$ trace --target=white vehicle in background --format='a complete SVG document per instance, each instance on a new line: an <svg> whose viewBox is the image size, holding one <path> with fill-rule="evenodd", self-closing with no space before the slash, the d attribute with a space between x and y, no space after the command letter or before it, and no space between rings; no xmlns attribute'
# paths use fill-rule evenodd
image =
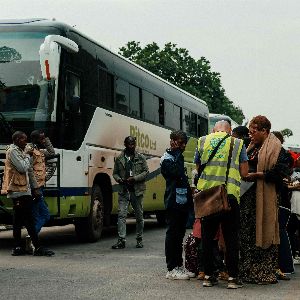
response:
<svg viewBox="0 0 300 300"><path fill-rule="evenodd" d="M209 113L209 132L211 132L213 128L214 127L216 122L224 120L229 122L231 125L231 127L232 129L240 125L228 116L223 114L219 114Z"/></svg>

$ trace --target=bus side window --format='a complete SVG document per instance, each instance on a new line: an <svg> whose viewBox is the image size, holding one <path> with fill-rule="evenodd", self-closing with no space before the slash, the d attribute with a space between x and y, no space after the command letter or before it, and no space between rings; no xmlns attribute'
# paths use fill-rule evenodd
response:
<svg viewBox="0 0 300 300"><path fill-rule="evenodd" d="M129 83L119 78L117 78L116 83L116 109L123 112L128 113L129 113Z"/></svg>
<svg viewBox="0 0 300 300"><path fill-rule="evenodd" d="M130 84L129 90L130 104L130 109L129 113L134 117L136 117L140 118L141 115L140 114L141 109L140 108L140 92L139 88Z"/></svg>
<svg viewBox="0 0 300 300"><path fill-rule="evenodd" d="M143 119L146 121L153 122L151 123L159 124L159 98L155 96L147 91L143 90L142 93L142 99L143 107L142 105L143 113Z"/></svg>
<svg viewBox="0 0 300 300"><path fill-rule="evenodd" d="M182 130L189 134L193 136L197 136L197 115L185 109L182 109L183 117L183 121L182 119L183 126Z"/></svg>
<svg viewBox="0 0 300 300"><path fill-rule="evenodd" d="M102 106L109 108L113 108L114 106L114 79L113 75L110 74L104 70L102 68L98 67L98 103L95 103L96 107L97 106L103 107Z"/></svg>
<svg viewBox="0 0 300 300"><path fill-rule="evenodd" d="M65 101L65 111L69 111L76 112L80 113L80 104L79 106L80 98L80 80L78 76L73 73L69 72L68 72L66 76Z"/></svg>
<svg viewBox="0 0 300 300"><path fill-rule="evenodd" d="M181 129L181 116L180 107L166 100L164 102L165 117L164 119L165 123L164 125L172 129L178 130Z"/></svg>
<svg viewBox="0 0 300 300"><path fill-rule="evenodd" d="M198 115L197 128L198 128L197 133L199 137L202 136L207 135L208 133L208 120Z"/></svg>

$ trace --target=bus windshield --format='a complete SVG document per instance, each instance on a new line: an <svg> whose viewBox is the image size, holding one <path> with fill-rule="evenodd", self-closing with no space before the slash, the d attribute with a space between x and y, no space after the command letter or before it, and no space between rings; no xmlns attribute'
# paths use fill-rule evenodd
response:
<svg viewBox="0 0 300 300"><path fill-rule="evenodd" d="M40 67L39 56L39 48L47 34L39 32L0 32L0 110L2 118L13 125L14 122L23 121L35 122L46 121L50 121L53 110L54 94L54 82L49 83L43 80Z"/></svg>

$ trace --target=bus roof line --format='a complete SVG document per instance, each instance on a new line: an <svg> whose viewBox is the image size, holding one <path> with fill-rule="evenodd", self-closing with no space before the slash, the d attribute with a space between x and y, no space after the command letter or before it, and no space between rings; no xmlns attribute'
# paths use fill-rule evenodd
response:
<svg viewBox="0 0 300 300"><path fill-rule="evenodd" d="M163 82L195 100L203 105L208 108L207 103L203 100L199 98L180 88L164 79L156 75L148 70L113 51L109 49L105 46L93 39L87 36L76 29L65 23L56 21L57 20L51 20L43 18L38 18L34 19L18 19L13 23L14 20L0 20L0 24L22 25L23 24L31 26L49 26L63 30L76 33L85 38L91 42L107 51L125 61L141 70L162 82ZM43 24L35 24L39 22ZM10 23L4 23L9 21Z"/></svg>
<svg viewBox="0 0 300 300"><path fill-rule="evenodd" d="M109 49L100 43L80 32L73 28L72 27L70 31L72 31L77 34L87 39L96 45L106 50L112 54L115 55L145 72L159 80L162 81L167 84L178 90L197 101L207 106L207 103L203 100L193 95L186 91L171 83L155 74L141 66L133 62L119 54Z"/></svg>

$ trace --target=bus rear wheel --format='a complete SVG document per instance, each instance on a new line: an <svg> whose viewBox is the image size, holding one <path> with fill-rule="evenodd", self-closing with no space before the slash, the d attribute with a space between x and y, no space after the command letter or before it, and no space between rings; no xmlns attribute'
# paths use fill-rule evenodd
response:
<svg viewBox="0 0 300 300"><path fill-rule="evenodd" d="M79 240L85 242L95 242L100 239L102 233L104 217L104 201L102 192L100 187L98 184L94 184L92 189L91 200L91 207L89 216L86 218L81 218L75 221L75 228L76 234Z"/></svg>

